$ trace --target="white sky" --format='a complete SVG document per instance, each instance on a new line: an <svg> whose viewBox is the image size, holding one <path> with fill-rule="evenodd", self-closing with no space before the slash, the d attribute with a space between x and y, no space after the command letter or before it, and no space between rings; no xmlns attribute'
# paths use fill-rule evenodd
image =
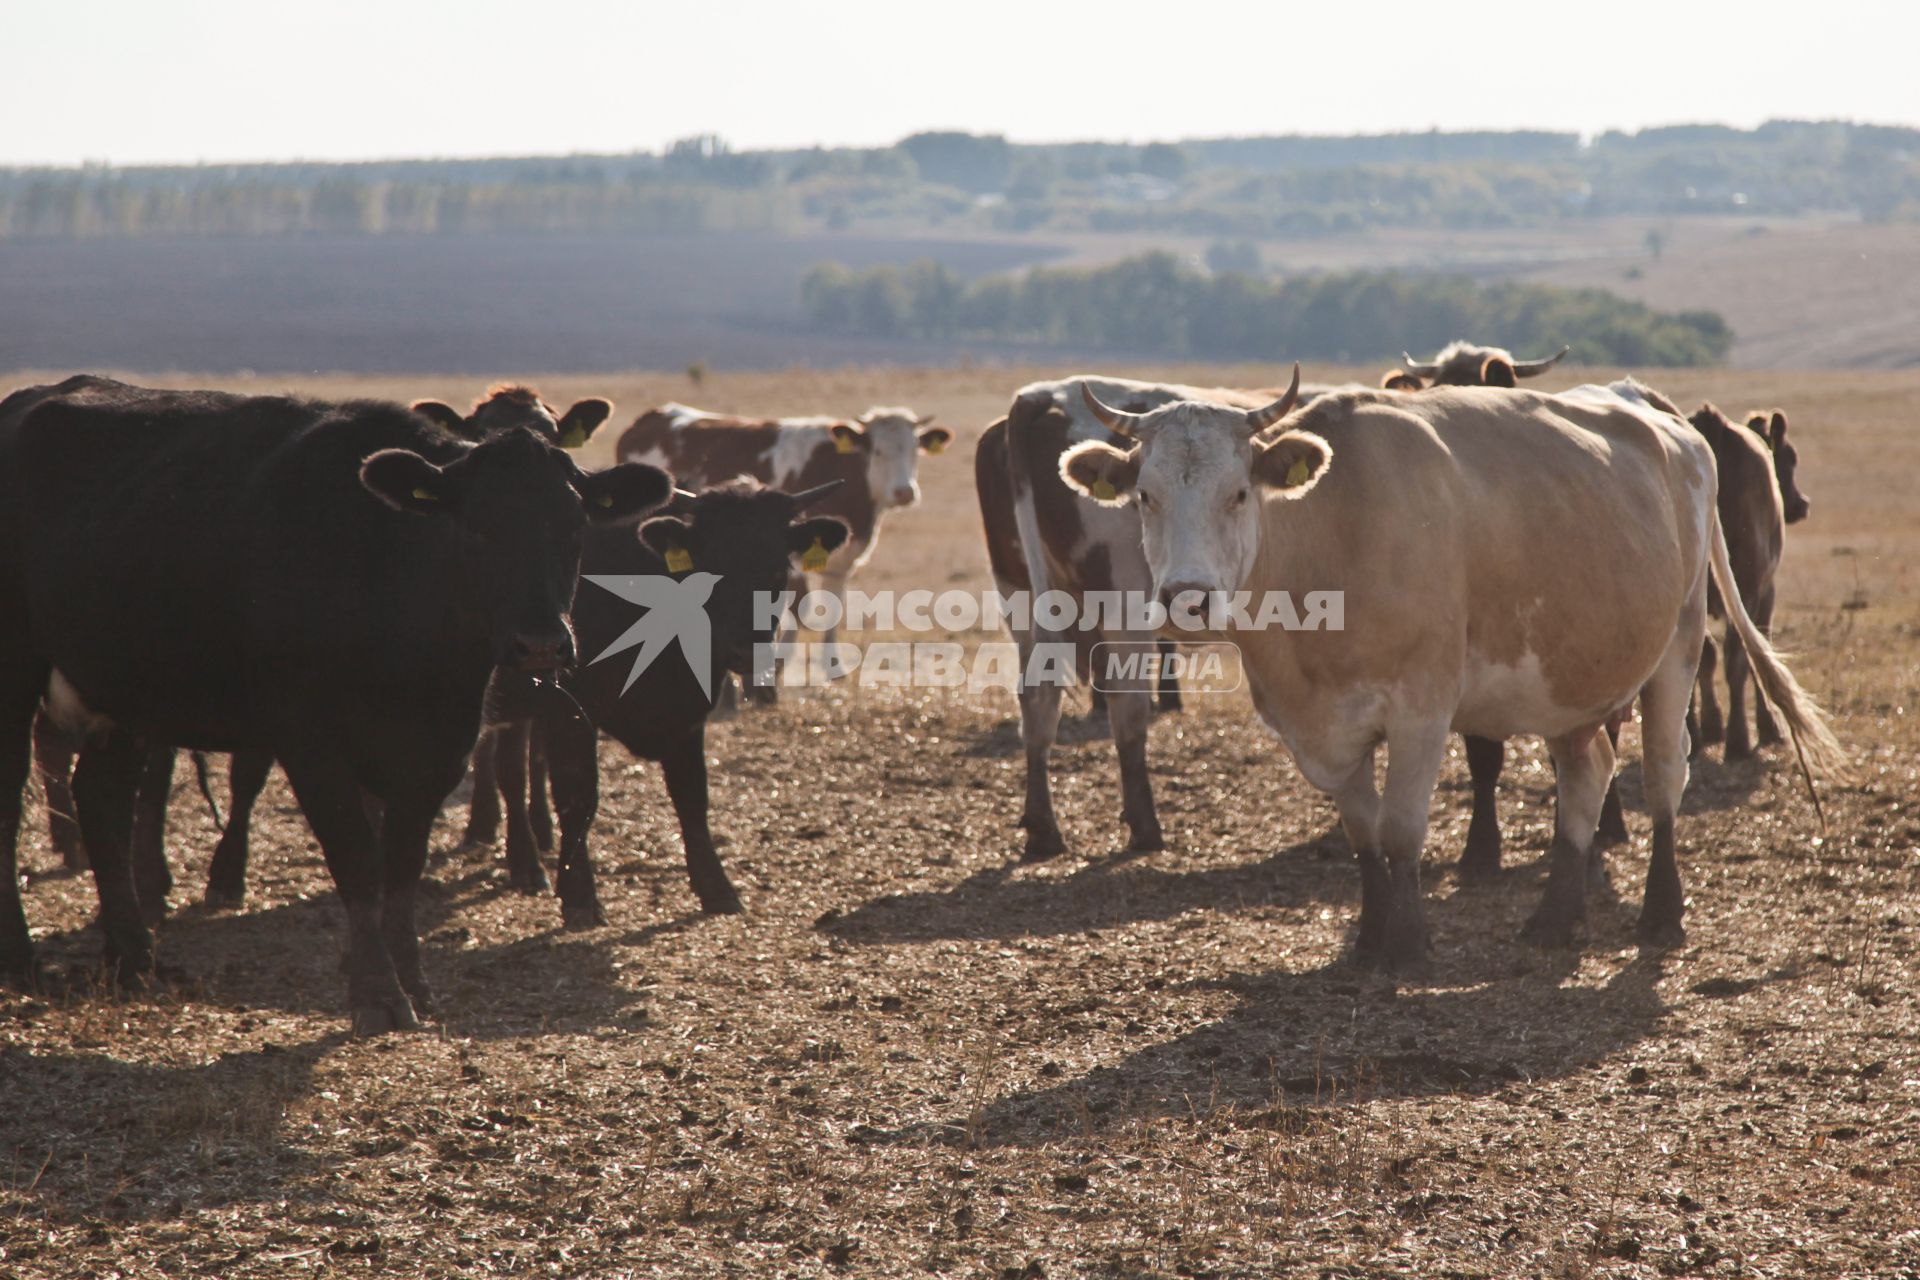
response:
<svg viewBox="0 0 1920 1280"><path fill-rule="evenodd" d="M1003 133L1018 141L1533 127L1586 132L1703 120L1748 126L1774 116L1920 124L1920 85L1912 69L1920 22L1917 0L1823 0L1818 5L1746 4L1731 0L1537 0L1524 4L1260 0L1048 4L1043 0L846 0L725 3L673 0L0 0L0 164L493 155L653 149L690 133L719 132L739 147L884 144L927 127Z"/></svg>

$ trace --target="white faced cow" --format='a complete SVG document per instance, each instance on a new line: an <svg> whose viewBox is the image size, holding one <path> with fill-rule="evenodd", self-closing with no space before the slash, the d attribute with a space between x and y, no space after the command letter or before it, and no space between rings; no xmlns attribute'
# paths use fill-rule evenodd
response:
<svg viewBox="0 0 1920 1280"><path fill-rule="evenodd" d="M1640 928L1651 942L1670 945L1684 937L1673 823L1687 776L1686 710L1704 635L1710 569L1763 687L1815 769L1840 770L1845 757L1822 717L1748 617L1733 578L1718 515L1713 451L1688 423L1650 407L1632 382L1556 395L1471 388L1433 390L1417 397L1367 390L1324 396L1270 433L1294 405L1293 394L1254 412L1183 402L1140 414L1111 409L1088 393L1088 407L1133 446L1084 442L1063 455L1062 478L1089 500L1139 505L1147 559L1159 597L1178 611L1218 593L1329 590L1344 592L1344 630L1237 631L1255 708L1286 743L1309 781L1333 796L1361 866L1363 895L1356 956L1399 968L1423 962L1429 943L1418 874L1433 789L1450 733L1545 736L1559 773L1556 831L1547 890L1525 931L1536 942L1566 944L1584 916L1591 844L1615 755L1602 726L1641 699L1646 797L1655 828ZM1384 798L1375 785L1374 754L1388 748Z"/></svg>

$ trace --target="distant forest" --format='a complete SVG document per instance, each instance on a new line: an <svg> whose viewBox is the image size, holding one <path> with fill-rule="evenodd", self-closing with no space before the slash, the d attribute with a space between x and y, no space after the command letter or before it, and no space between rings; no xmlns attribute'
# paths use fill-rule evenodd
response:
<svg viewBox="0 0 1920 1280"><path fill-rule="evenodd" d="M966 283L931 259L903 268L885 264L857 271L832 263L813 269L801 284L809 322L826 332L870 338L959 339L1041 344L1172 358L1243 359L1395 360L1403 350L1428 352L1465 333L1489 342L1536 348L1570 344L1574 362L1639 367L1713 364L1725 359L1734 335L1715 312L1662 313L1600 290L1513 283L1482 286L1456 276L1347 272L1271 282L1232 272L1202 272L1169 253L1150 253L1099 268L1041 268Z"/></svg>
<svg viewBox="0 0 1920 1280"><path fill-rule="evenodd" d="M1419 133L1353 137L1268 137L1131 145L1096 143L1019 146L994 135L920 133L888 148L737 152L716 136L687 139L660 153L512 159L0 170L0 237L172 236L304 233L406 235L508 232L808 232L1141 231L1233 238L1330 234L1375 227L1503 227L1612 215L1851 213L1872 220L1920 218L1920 130L1839 123L1774 121L1752 130L1693 125L1592 138L1547 132Z"/></svg>

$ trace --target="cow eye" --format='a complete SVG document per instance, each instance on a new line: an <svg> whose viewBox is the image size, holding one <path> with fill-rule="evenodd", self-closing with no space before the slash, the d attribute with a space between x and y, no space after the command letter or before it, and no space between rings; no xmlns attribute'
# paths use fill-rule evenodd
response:
<svg viewBox="0 0 1920 1280"><path fill-rule="evenodd" d="M1237 508L1243 505L1249 496L1249 489L1244 487L1235 493L1231 501L1231 506Z"/></svg>
<svg viewBox="0 0 1920 1280"><path fill-rule="evenodd" d="M1147 509L1153 509L1157 506L1157 502L1152 495L1143 489L1137 491L1138 498L1142 506Z"/></svg>

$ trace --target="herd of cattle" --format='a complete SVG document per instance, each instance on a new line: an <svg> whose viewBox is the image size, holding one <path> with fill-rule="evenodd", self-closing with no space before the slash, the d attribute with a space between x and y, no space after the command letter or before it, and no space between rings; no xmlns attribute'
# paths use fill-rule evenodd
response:
<svg viewBox="0 0 1920 1280"><path fill-rule="evenodd" d="M433 1010L413 914L433 821L472 761L468 843L503 842L513 887L545 892L542 850L556 852L556 887L570 927L603 923L587 842L598 805L597 734L661 764L702 910L741 910L708 828L705 728L717 694L686 662L580 663L629 641L633 610L607 591L575 591L582 575L709 577L710 670L746 677L773 629L754 602L804 573L836 593L873 552L882 516L918 501L918 457L943 451L952 435L907 408L875 408L859 418L750 421L667 404L612 433L610 402L586 399L559 414L526 387L496 387L466 415L449 406L160 391L85 375L12 393L0 411L0 977L37 980L16 859L25 783L37 757L53 845L70 867L92 867L108 966L125 983L147 976L171 884L163 828L179 750L190 750L210 805L204 752L230 752L229 810L205 891L213 905L244 899L249 812L275 762L285 773L346 907L349 1002L357 1032L411 1027ZM1526 933L1548 945L1572 939L1605 841L1625 836L1613 783L1617 729L1638 702L1652 847L1641 929L1656 944L1683 936L1673 828L1691 749L1724 738L1729 756L1749 753L1745 683L1753 676L1759 742L1779 740L1774 707L1810 775L1844 773L1844 752L1767 641L1785 525L1807 515L1783 414L1734 422L1706 404L1691 416L1633 380L1548 396L1517 387L1555 363L1458 343L1369 387L1197 388L1090 376L1029 385L979 440L974 471L992 572L1001 592L1134 593L1187 623L1222 593L1341 591L1343 630L1179 631L1179 640L1234 639L1256 710L1313 784L1332 795L1362 871L1356 958L1396 968L1420 964L1429 948L1419 876L1432 793L1451 733L1466 734L1474 807L1461 874L1489 875L1501 859L1494 792L1507 736L1543 735L1557 768L1557 816L1547 889ZM1146 763L1151 675L1102 681L1132 850L1164 847ZM1021 684L1027 858L1063 852L1048 779L1063 689L1032 679ZM1100 643L1169 644L1169 635L1096 610L1059 632L1036 610L1015 634L1024 659L1045 643L1071 646L1085 679ZM1725 618L1726 718L1715 696L1708 614Z"/></svg>

